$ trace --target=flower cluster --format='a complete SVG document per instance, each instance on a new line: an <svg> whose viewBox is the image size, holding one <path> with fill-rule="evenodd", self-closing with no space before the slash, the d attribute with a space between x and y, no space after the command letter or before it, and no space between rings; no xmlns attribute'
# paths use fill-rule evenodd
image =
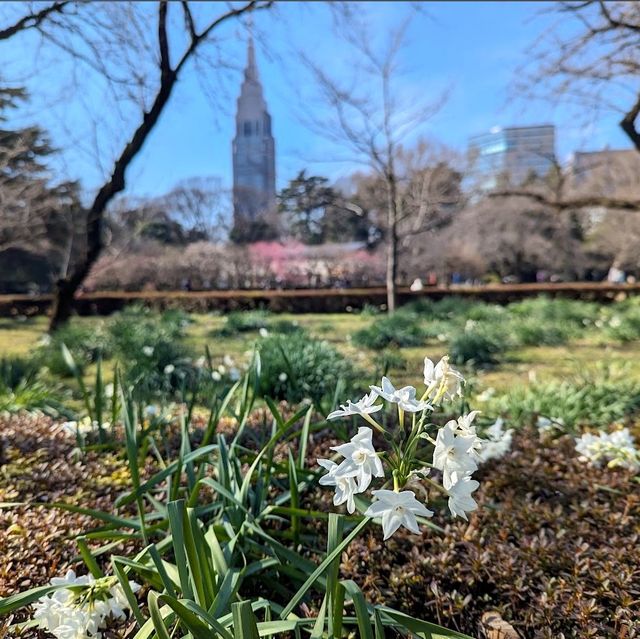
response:
<svg viewBox="0 0 640 639"><path fill-rule="evenodd" d="M53 578L50 585L61 587L36 601L34 605L34 618L40 628L48 631L59 639L80 639L101 637L100 630L104 628L108 619L124 620L126 616L125 610L130 608L124 593L115 576L96 579L90 575L76 577L74 570L69 570L64 577ZM140 586L134 582L130 582L133 592L139 590Z"/></svg>
<svg viewBox="0 0 640 639"><path fill-rule="evenodd" d="M420 396L414 386L396 387L384 376L380 386L370 386L371 392L355 403L350 401L328 415L328 419L357 415L379 432L387 442L389 451L377 452L373 444L373 429L362 425L350 442L333 447L337 454L334 459L319 459L318 464L329 472L320 479L320 485L335 487L334 505L346 504L349 514L356 510L355 495L366 491L374 478L386 479L385 468L391 475L379 489L372 490L373 501L364 515L381 519L385 540L402 526L415 533L419 532L417 517L430 517L434 514L417 498L413 488L418 480L425 494L431 489L439 491L447 497L450 513L465 518L478 507L471 494L480 485L471 477L481 461L504 454L510 447L511 431L504 432L502 421L497 422L488 430L491 438L487 443L477 435L474 420L479 411L473 411L447 423L440 428L428 422L428 418L440 403L462 397L463 375L451 366L446 355L436 364L426 357L424 363L424 390ZM382 400L396 406L399 426L394 431L384 428L373 416L384 408ZM429 476L433 469L441 472L441 483ZM436 429L435 440L428 431Z"/></svg>
<svg viewBox="0 0 640 639"><path fill-rule="evenodd" d="M610 433L601 433L597 435L586 433L576 439L576 450L581 460L598 465L606 463L609 468L621 467L636 471L640 469L640 452L636 449L634 440L627 427Z"/></svg>
<svg viewBox="0 0 640 639"><path fill-rule="evenodd" d="M513 432L511 429L504 430L504 420L500 417L484 432L484 441L478 454L481 462L486 462L492 459L498 459L504 456L511 449Z"/></svg>
<svg viewBox="0 0 640 639"><path fill-rule="evenodd" d="M99 423L88 416L86 416L78 421L70 421L62 423L61 427L63 431L75 437L78 437L83 440L86 436L91 434L98 429ZM110 422L105 422L101 424L102 429L107 429L111 427Z"/></svg>

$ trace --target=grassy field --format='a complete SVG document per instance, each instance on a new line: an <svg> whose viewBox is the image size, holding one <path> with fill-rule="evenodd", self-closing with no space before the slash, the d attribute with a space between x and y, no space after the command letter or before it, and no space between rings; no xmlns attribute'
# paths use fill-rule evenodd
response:
<svg viewBox="0 0 640 639"><path fill-rule="evenodd" d="M600 372L604 369L640 380L640 340L618 343L599 334L586 333L565 345L513 348L508 350L495 366L473 370L474 381L479 391L490 387L502 392L517 385L585 377ZM311 336L328 341L365 371L371 371L372 381L376 370L376 358L379 353L374 350L355 346L351 340L355 332L372 324L379 317L363 314L280 314L276 318L298 323ZM215 334L225 325L225 316L210 314L192 314L186 330L185 344L196 353L203 353L206 344L214 358L222 359L227 354L237 362L247 361L255 344L261 339L257 330L224 337ZM4 319L0 321L0 352L4 357L29 356L35 350L46 331L46 317L23 319ZM426 339L423 346L391 349L403 357L407 366L400 368L390 367L389 374L400 383L414 384L419 377L424 357L428 356L435 360L448 352L447 342L434 339ZM74 325L94 327L105 320L103 318L79 317L72 320ZM87 367L85 376L88 381L95 376L95 367ZM111 362L105 362L105 370L109 372Z"/></svg>

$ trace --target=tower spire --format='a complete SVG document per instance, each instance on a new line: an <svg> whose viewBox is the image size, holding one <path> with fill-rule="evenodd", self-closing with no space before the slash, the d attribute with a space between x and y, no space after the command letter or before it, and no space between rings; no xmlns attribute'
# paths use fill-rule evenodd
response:
<svg viewBox="0 0 640 639"><path fill-rule="evenodd" d="M253 20L251 15L249 15L248 20L248 25L247 25L249 34L248 39L247 65L245 71L245 77L247 80L256 81L258 80L258 74L255 56L255 52L253 38Z"/></svg>

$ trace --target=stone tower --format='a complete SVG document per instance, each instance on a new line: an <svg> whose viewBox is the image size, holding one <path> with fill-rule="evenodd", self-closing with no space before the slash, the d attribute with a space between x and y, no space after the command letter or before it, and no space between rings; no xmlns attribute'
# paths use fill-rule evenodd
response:
<svg viewBox="0 0 640 639"><path fill-rule="evenodd" d="M267 109L256 65L253 41L250 37L248 44L248 56L241 90L237 103L235 136L232 143L233 169L234 234L238 237L247 235L251 228L257 228L275 209L275 144L271 129L271 117Z"/></svg>

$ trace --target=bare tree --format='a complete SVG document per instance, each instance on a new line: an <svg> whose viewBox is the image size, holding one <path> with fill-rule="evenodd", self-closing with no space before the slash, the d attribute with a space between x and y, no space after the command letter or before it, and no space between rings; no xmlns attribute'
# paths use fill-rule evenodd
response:
<svg viewBox="0 0 640 639"><path fill-rule="evenodd" d="M555 3L549 10L561 18L551 29L541 35L533 47L529 62L518 71L515 88L527 98L575 102L584 116L597 114L610 109L620 114L620 126L636 149L640 153L640 91L638 83L640 76L640 3L633 1L612 2L604 0L569 0ZM573 192L569 189L561 192L550 193L524 188L510 188L494 193L494 197L507 196L527 197L560 211L598 207L628 211L640 211L640 199L637 195L600 193L596 190Z"/></svg>
<svg viewBox="0 0 640 639"><path fill-rule="evenodd" d="M326 118L321 117L309 123L313 130L348 151L352 159L372 169L383 185L386 206L385 240L387 249L386 282L388 311L393 312L396 307L396 290L398 283L399 224L403 214L401 210L400 183L401 177L398 164L398 153L404 140L438 111L445 97L420 103L401 97L403 93L398 84L400 78L399 55L405 42L408 20L388 31L388 39L384 47L376 49L366 24L350 11L348 6L336 14L337 31L353 52L349 57L353 77L351 83L347 84L333 77L319 64L307 59L321 95L321 101L331 114Z"/></svg>
<svg viewBox="0 0 640 639"><path fill-rule="evenodd" d="M171 191L161 198L165 207L170 214L204 239L211 240L221 240L228 236L231 226L231 193L222 187L219 179L213 178L196 177L185 180L176 185Z"/></svg>
<svg viewBox="0 0 640 639"><path fill-rule="evenodd" d="M440 146L421 140L409 150L399 146L396 156L397 186L397 215L398 267L401 272L412 273L411 277L423 275L431 268L425 247L431 246L434 233L451 222L455 213L462 208L465 199L461 187L461 174L455 167L457 161L453 153ZM383 234L386 233L386 187L383 179L377 173L363 175L355 175L353 179L356 189L353 199L368 215Z"/></svg>
<svg viewBox="0 0 640 639"><path fill-rule="evenodd" d="M98 74L117 100L126 102L137 124L115 153L112 167L88 209L84 238L85 250L70 273L57 282L50 326L52 331L69 318L73 308L75 294L103 250L105 212L112 199L125 188L126 171L147 140L165 109L185 68L212 38L222 25L250 12L271 6L271 0L254 0L238 3L225 3L219 13L217 4L200 5L186 0L170 4L165 0L152 3L131 2L99 5L81 2L69 3L75 10L72 14L67 3L53 3L48 14L41 16L28 6L26 14L1 31L14 38L32 27L40 33L44 43L71 57L84 71ZM96 118L98 128L100 118Z"/></svg>

